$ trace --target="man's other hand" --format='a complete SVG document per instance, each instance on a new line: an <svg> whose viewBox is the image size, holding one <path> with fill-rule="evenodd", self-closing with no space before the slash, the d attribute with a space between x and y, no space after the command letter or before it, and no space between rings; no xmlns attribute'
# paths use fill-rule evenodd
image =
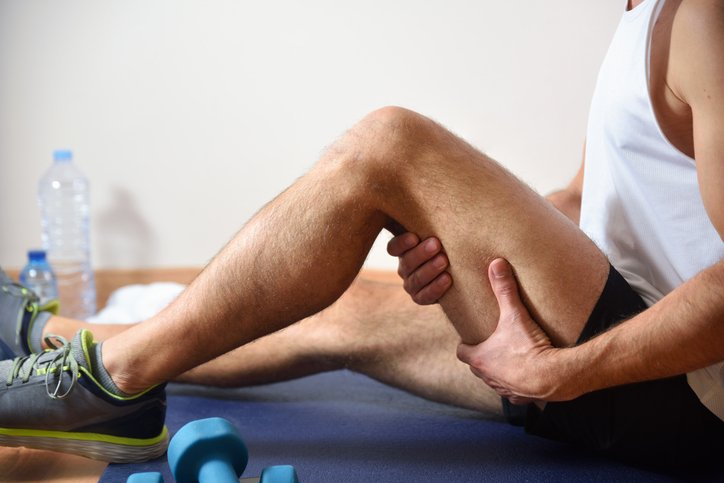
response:
<svg viewBox="0 0 724 483"><path fill-rule="evenodd" d="M506 397L514 404L523 404L536 400L549 400L568 399L557 394L558 387L562 380L559 367L554 362L560 350L554 348L546 334L532 318L520 298L517 284L511 266L504 259L496 259L490 264L488 272L490 282L500 308L500 317L496 329L487 340L475 346L460 344L458 348L458 358L469 365L472 372L502 396Z"/></svg>
<svg viewBox="0 0 724 483"><path fill-rule="evenodd" d="M431 237L421 242L417 235L407 232L394 237L388 244L387 251L391 255L399 258L398 273L404 281L403 285L405 290L417 304L427 305L436 303L452 285L452 278L446 270L449 265L449 260L443 251L441 242L436 237Z"/></svg>

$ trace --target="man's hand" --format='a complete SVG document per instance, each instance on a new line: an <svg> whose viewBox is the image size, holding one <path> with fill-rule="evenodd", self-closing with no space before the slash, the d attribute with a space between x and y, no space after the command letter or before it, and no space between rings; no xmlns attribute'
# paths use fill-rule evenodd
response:
<svg viewBox="0 0 724 483"><path fill-rule="evenodd" d="M395 237L388 243L387 250L390 255L399 257L398 273L404 281L404 289L418 305L427 305L436 303L449 288L452 284L452 278L446 271L449 265L448 257L442 252L442 245L437 238L431 237L421 242L418 236L408 232Z"/></svg>
<svg viewBox="0 0 724 483"><path fill-rule="evenodd" d="M561 396L556 392L562 379L559 368L553 364L561 351L554 348L546 334L532 318L520 299L517 285L510 265L504 259L496 259L490 264L488 272L490 282L500 308L500 317L496 329L488 339L475 346L460 344L457 354L459 359L470 366L471 371L500 395L508 398L514 404L523 404L536 400L557 400L570 398Z"/></svg>

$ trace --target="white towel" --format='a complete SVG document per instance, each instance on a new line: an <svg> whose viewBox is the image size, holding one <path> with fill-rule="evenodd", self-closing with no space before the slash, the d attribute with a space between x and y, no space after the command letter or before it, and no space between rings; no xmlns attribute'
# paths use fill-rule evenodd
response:
<svg viewBox="0 0 724 483"><path fill-rule="evenodd" d="M149 318L161 311L183 291L185 286L181 284L168 282L160 282L146 285L135 284L122 287L114 291L109 298L106 307L94 316L90 317L87 321L97 323L135 323Z"/></svg>

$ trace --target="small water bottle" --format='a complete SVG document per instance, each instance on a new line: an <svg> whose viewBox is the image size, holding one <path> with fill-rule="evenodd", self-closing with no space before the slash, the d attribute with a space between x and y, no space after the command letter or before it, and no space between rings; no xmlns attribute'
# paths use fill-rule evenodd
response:
<svg viewBox="0 0 724 483"><path fill-rule="evenodd" d="M37 294L40 300L40 305L43 305L50 301L58 298L57 286L55 276L50 266L47 261L45 251L41 250L30 250L28 253L28 262L21 272L19 278L20 283Z"/></svg>
<svg viewBox="0 0 724 483"><path fill-rule="evenodd" d="M56 278L60 305L60 315L83 320L94 314L96 309L96 297L94 277L90 262L89 203L89 181L74 164L71 150L54 151L54 163L39 181L38 199L41 215L42 243Z"/></svg>

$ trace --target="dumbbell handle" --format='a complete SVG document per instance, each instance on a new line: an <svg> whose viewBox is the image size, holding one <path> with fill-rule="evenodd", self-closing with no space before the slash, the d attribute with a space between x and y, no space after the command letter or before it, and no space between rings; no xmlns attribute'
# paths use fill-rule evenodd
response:
<svg viewBox="0 0 724 483"><path fill-rule="evenodd" d="M198 477L198 481L202 483L235 483L239 481L239 479L230 463L222 459L210 459L202 464L199 470Z"/></svg>

